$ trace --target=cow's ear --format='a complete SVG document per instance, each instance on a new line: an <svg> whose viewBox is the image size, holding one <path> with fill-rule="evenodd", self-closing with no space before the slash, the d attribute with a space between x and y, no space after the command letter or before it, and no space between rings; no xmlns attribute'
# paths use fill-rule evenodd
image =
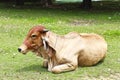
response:
<svg viewBox="0 0 120 80"><path fill-rule="evenodd" d="M43 28L42 33L45 33L49 31L48 29L44 29Z"/></svg>

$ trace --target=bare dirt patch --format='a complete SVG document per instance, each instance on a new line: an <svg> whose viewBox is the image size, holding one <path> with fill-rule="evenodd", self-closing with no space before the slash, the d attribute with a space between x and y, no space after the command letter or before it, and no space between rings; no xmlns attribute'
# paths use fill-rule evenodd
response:
<svg viewBox="0 0 120 80"><path fill-rule="evenodd" d="M88 26L94 24L94 21L92 20L72 20L74 21L70 21L69 24L75 26Z"/></svg>

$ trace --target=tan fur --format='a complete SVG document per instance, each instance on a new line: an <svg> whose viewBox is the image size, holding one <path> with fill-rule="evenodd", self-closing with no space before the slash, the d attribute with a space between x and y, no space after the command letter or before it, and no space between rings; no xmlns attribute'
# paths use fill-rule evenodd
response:
<svg viewBox="0 0 120 80"><path fill-rule="evenodd" d="M62 72L75 70L78 66L91 66L97 64L97 63L105 58L107 50L107 44L104 39L104 38L98 35L93 33L89 34L85 33L80 33L80 34L75 32L71 32L63 36L58 35L50 31L48 33L47 31L44 35L39 33L37 36L39 38L34 39L33 39L32 43L35 39L36 43L34 43L34 45L38 45L38 41L40 41L39 44L41 46L34 46L37 47L34 51L36 54L44 58L46 60L43 63L44 67L48 67L48 71L50 71L56 73L60 73ZM47 44L47 50L44 49L42 44L40 40L41 38L44 38L46 40ZM22 52L29 51L21 48L23 48L23 46L22 45L20 48L25 51L20 51ZM32 40L27 37L25 41L30 44L27 40L27 39ZM38 32L35 31L29 35L29 36L34 33L36 33L38 34ZM33 49L31 48L30 48L31 50ZM24 42L23 44L25 45ZM26 46L28 47L27 44ZM36 39L40 39L38 40Z"/></svg>
<svg viewBox="0 0 120 80"><path fill-rule="evenodd" d="M79 34L75 32L68 33L67 35L61 36L58 35L52 32L48 32L46 35L45 37L47 38L48 40L49 47L50 45L56 52L55 56L57 59L57 63L58 61L57 65L52 67L50 71L55 72L53 73L58 73L66 71L68 71L76 69L77 66L91 66L96 64L100 61L103 60L106 54L107 48L107 44L104 39L100 36L96 34L89 34L85 33ZM50 36L48 37L46 37L46 36Z"/></svg>

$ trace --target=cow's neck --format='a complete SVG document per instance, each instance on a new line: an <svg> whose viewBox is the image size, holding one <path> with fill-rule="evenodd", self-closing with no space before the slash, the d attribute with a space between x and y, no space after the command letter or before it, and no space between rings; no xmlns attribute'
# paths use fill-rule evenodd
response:
<svg viewBox="0 0 120 80"><path fill-rule="evenodd" d="M60 38L62 37L50 31L46 33L46 39L49 39L47 41L49 46L51 46L54 50L58 52L58 50L59 52L62 46L63 40L64 39Z"/></svg>

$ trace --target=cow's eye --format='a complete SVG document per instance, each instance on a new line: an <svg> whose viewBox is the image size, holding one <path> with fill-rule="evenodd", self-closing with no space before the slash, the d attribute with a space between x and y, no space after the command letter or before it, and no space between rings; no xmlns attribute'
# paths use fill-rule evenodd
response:
<svg viewBox="0 0 120 80"><path fill-rule="evenodd" d="M36 38L38 36L36 35L32 35L31 38Z"/></svg>

